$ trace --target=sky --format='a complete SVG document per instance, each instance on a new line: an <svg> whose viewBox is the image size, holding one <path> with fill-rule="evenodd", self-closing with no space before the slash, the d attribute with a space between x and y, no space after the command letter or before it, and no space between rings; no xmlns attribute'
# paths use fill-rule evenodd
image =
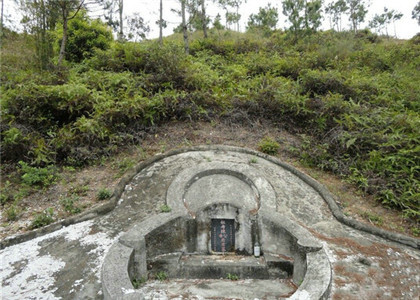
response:
<svg viewBox="0 0 420 300"><path fill-rule="evenodd" d="M381 14L384 8L393 9L398 12L403 13L402 19L396 22L395 27L397 37L405 39L409 39L420 31L420 27L415 20L411 19L411 13L418 0L365 0L366 3L370 3L369 12L366 18L366 22L361 26L365 27L375 14ZM156 23L159 17L159 0L124 0L124 15L127 16L138 12L150 26L151 30L146 36L150 39L157 38L159 33ZM286 18L282 13L282 9L281 0L248 0L242 4L240 10L241 17L240 24L240 30L245 32L247 22L250 14L257 13L260 7L264 7L271 3L272 7L278 8L279 16L279 22L276 28L283 29L288 26ZM163 0L164 11L163 18L167 21L168 27L164 29L163 33L165 36L173 33L173 28L177 27L182 19L170 9L180 9L179 0ZM14 6L14 0L4 0L5 6L5 14L9 16L13 23L15 28L19 25L20 17ZM206 0L206 7L207 13L213 21L219 12L223 19L224 14L223 10L213 3L213 0ZM324 17L322 29L326 30L330 28L330 24L327 16ZM394 35L394 26L391 24L388 29L390 35ZM348 29L349 22L345 19L342 24ZM324 0L324 5L330 2L333 0ZM11 24L6 22L6 26Z"/></svg>
<svg viewBox="0 0 420 300"><path fill-rule="evenodd" d="M366 19L368 21L372 19L374 15L383 13L384 7L403 13L402 19L395 24L396 32L399 38L409 39L417 33L420 32L420 28L415 20L411 19L411 13L418 0L365 0L366 3L370 2L369 11ZM124 9L127 14L131 14L135 12L140 13L145 20L149 23L151 30L147 37L152 38L158 37L158 27L155 23L159 17L159 0L124 0ZM241 6L240 13L242 16L240 22L240 31L246 30L246 25L250 14L254 13L258 13L259 7L266 7L270 2L272 7L277 7L279 14L279 22L276 28L283 29L288 26L286 21L286 17L282 13L282 6L280 0L249 0ZM169 10L172 8L179 9L180 5L178 0L163 0L163 4L164 8L163 17L168 23L168 27L164 31L163 35L169 35L173 33L173 28L179 25L181 18ZM223 18L224 12L214 4L212 0L206 0L206 7L207 13L213 20L219 12ZM330 25L327 16L323 21L322 29L329 29ZM394 27L392 24L389 28L389 34L394 36ZM348 27L347 19L342 23ZM324 0L324 4L333 1L329 0ZM368 25L366 21L364 25Z"/></svg>

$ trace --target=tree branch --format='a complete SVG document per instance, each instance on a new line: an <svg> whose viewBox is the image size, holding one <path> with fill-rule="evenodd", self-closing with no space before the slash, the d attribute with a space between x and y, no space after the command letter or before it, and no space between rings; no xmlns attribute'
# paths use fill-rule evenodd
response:
<svg viewBox="0 0 420 300"><path fill-rule="evenodd" d="M67 20L71 20L71 19L75 18L75 17L78 13L83 5L85 0L82 0L76 11L73 15L72 17L67 18Z"/></svg>

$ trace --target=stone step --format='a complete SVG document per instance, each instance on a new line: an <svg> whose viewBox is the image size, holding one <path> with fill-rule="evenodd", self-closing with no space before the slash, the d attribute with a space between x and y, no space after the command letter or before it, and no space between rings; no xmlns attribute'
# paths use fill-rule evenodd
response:
<svg viewBox="0 0 420 300"><path fill-rule="evenodd" d="M257 258L250 256L226 255L185 255L181 257L178 267L179 267L179 276L182 278L215 279L224 278L235 279L239 278L243 279L247 278L258 279L268 279L269 275L267 265L263 257Z"/></svg>
<svg viewBox="0 0 420 300"><path fill-rule="evenodd" d="M263 256L257 258L252 256L245 256L229 254L225 255L210 255L190 254L175 253L168 255L160 256L148 262L149 269L149 273L154 274L163 271L171 278L200 279L218 279L222 278L235 279L283 279L291 277L293 270L293 262L287 261L271 256L267 256L268 260Z"/></svg>

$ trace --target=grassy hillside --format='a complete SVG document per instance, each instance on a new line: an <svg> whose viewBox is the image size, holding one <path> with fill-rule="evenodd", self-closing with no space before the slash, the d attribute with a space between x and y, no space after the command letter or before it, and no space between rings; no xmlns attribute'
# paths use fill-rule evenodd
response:
<svg viewBox="0 0 420 300"><path fill-rule="evenodd" d="M30 37L10 34L2 50L1 97L1 151L2 173L7 174L17 170L21 182L33 186L46 187L54 182L54 173L57 166L82 167L114 154L125 145L141 145L145 132L173 120L213 122L219 120L237 124L250 124L259 120L266 120L298 137L301 142L290 150L307 166L335 173L356 186L364 193L374 196L379 203L399 209L408 217L418 221L420 214L420 42L382 39L364 30L357 34L326 32L314 34L295 42L282 32L276 32L267 38L257 32L243 34L214 30L206 41L196 34L190 44L190 55L184 55L181 37L176 35L165 39L163 47L154 41L138 43L112 43L109 50L97 50L94 55L78 63L69 63L63 68L40 72L32 58ZM8 205L15 201L13 193L3 180L2 205ZM264 142L275 144L276 135L274 140Z"/></svg>

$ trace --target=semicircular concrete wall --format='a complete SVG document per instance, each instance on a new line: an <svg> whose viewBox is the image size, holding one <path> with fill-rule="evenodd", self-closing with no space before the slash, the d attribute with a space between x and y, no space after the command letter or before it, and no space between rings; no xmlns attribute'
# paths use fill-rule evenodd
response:
<svg viewBox="0 0 420 300"><path fill-rule="evenodd" d="M131 278L148 278L148 262L155 257L179 253L179 257L184 253L188 253L189 244L188 229L194 219L186 213L171 213L158 215L136 225L119 239L111 248L107 254L102 269L102 278L103 290L105 299L144 299L141 291L132 289ZM261 241L261 246L267 249L265 255L288 254L292 256L294 261L293 280L297 283L301 283L298 289L289 299L301 299L305 295L304 299L323 299L329 296L332 274L329 260L321 244L305 229L285 217L273 212L261 211L259 215L259 224L264 237ZM176 275L172 274L171 278L176 278ZM275 249L276 245L281 247Z"/></svg>
<svg viewBox="0 0 420 300"><path fill-rule="evenodd" d="M291 299L320 299L328 296L331 282L331 270L329 261L322 244L305 229L279 211L278 204L281 200L261 167L257 168L250 163L224 162L208 161L184 167L171 181L166 192L166 203L173 211L168 214L160 214L135 225L114 244L105 259L102 272L103 291L106 299L142 299L141 291L134 290L131 283L131 278L147 277L154 259L163 257L177 261L185 253L211 254L210 243L210 223L212 219L231 219L235 221L236 252L252 254L254 242L259 241L265 258L278 255L289 257L293 262L290 273L295 283L301 285ZM170 277L181 276L181 271L175 267Z"/></svg>
<svg viewBox="0 0 420 300"><path fill-rule="evenodd" d="M190 213L194 214L196 208L194 208L195 203L202 203L204 200L206 204L216 203L220 201L231 202L244 207L249 211L257 212L261 207L273 210L276 210L276 195L272 186L262 174L250 165L242 164L213 162L205 163L185 169L177 175L170 185L167 191L166 202L173 210L180 210L187 209ZM215 193L215 197L211 196Z"/></svg>

